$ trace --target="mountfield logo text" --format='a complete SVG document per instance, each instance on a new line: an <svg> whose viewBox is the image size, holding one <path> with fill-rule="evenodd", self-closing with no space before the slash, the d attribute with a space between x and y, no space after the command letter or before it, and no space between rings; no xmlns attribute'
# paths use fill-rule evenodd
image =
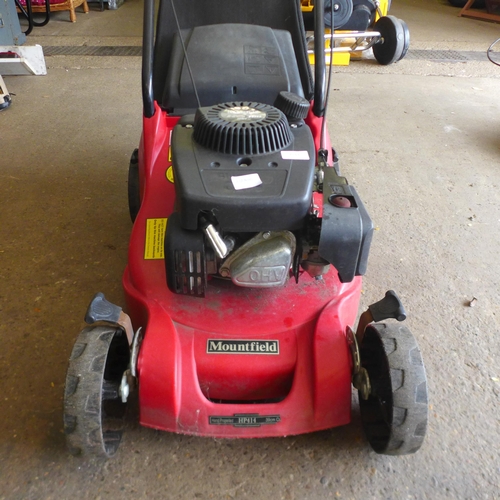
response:
<svg viewBox="0 0 500 500"><path fill-rule="evenodd" d="M212 354L254 354L279 355L279 341L275 340L231 340L209 339L207 341L207 353Z"/></svg>

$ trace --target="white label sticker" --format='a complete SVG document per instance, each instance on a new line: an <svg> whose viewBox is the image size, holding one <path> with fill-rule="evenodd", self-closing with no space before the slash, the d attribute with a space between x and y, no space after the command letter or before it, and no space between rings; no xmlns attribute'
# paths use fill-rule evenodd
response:
<svg viewBox="0 0 500 500"><path fill-rule="evenodd" d="M281 153L282 159L287 160L308 160L310 159L308 151L281 151Z"/></svg>
<svg viewBox="0 0 500 500"><path fill-rule="evenodd" d="M252 174L245 175L239 176L231 176L231 180L233 184L235 190L240 190L252 188L261 185L262 181L260 177L256 172Z"/></svg>

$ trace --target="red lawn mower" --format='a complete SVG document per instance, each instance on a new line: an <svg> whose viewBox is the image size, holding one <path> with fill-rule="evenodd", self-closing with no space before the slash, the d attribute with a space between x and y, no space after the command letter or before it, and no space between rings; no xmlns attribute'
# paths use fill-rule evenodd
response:
<svg viewBox="0 0 500 500"><path fill-rule="evenodd" d="M427 383L420 351L410 331L396 322L378 323L388 318L405 319L404 308L392 290L365 311L354 329L373 229L371 220L356 190L341 176L336 155L326 131L325 117L328 89L325 64L323 0L315 1L315 57L314 79L309 64L300 0L161 0L154 36L154 0L145 0L142 83L144 109L143 132L139 148L132 155L129 172L129 208L133 223L128 262L123 278L128 315L99 293L92 300L85 318L89 326L80 333L71 355L65 388L64 427L71 453L109 457L117 451L122 433L118 419L124 414L131 389L138 389L140 424L156 429L201 436L224 438L287 436L341 426L350 422L352 384L358 390L362 421L368 441L377 453L396 454L415 453L423 442L427 424Z"/></svg>

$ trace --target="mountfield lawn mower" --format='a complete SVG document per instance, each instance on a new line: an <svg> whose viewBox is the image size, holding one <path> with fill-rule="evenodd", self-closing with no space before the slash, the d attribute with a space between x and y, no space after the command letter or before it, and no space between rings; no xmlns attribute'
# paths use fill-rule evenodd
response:
<svg viewBox="0 0 500 500"><path fill-rule="evenodd" d="M141 425L191 435L225 438L284 436L322 430L350 423L352 384L358 390L362 422L368 441L376 452L395 455L416 452L423 442L427 424L427 384L421 353L409 329L386 319L405 320L405 311L393 290L362 313L355 329L362 279L365 270L374 226L357 192L340 173L337 156L326 131L325 114L327 99L324 0L314 1L315 58L314 79L310 68L300 0L161 0L154 36L154 0L145 0L142 83L144 110L141 146L132 155L129 172L129 210L134 222L123 280L127 315L98 292L85 314L88 325L78 336L69 362L64 401L65 432L71 453L107 457L116 453L122 436L118 417L124 415L130 390L137 389ZM381 40L381 47L390 59L401 45Z"/></svg>

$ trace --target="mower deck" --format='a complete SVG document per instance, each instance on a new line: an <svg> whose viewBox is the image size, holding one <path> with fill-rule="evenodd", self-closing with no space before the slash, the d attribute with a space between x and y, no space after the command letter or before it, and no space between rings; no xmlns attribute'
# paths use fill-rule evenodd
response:
<svg viewBox="0 0 500 500"><path fill-rule="evenodd" d="M334 279L315 281L309 278L298 285L292 283L278 291L235 290L231 283L217 283L209 286L206 298L198 300L165 292L155 301L146 301L146 297L133 285L128 268L123 279L133 323L145 325L147 332L142 344L138 361L140 420L142 425L170 431L218 437L247 437L280 436L308 432L346 424L350 421L351 379L351 358L345 338L345 324L352 324L355 319L361 280L357 279L346 285L336 284ZM152 274L162 275L161 266L153 272L154 263L146 263Z"/></svg>
<svg viewBox="0 0 500 500"><path fill-rule="evenodd" d="M353 325L356 318L361 282L360 276L349 283L340 283L335 272L326 273L323 280L316 280L303 272L298 284L291 281L286 287L269 289L236 288L229 280L210 279L204 299L171 293L166 286L163 241L168 216L173 212L174 181L172 173L169 141L161 143L141 143L139 158L149 157L143 164L152 166L140 183L147 190L133 228L129 251L129 264L124 273L123 283L127 298L127 309L135 327L141 326L146 333L142 343L138 360L140 419L142 425L182 433L223 437L281 436L324 429L349 423L350 417L351 383L351 358L345 337L346 325ZM158 109L153 118L145 119L145 127L156 131L143 137L168 138L177 120Z"/></svg>

